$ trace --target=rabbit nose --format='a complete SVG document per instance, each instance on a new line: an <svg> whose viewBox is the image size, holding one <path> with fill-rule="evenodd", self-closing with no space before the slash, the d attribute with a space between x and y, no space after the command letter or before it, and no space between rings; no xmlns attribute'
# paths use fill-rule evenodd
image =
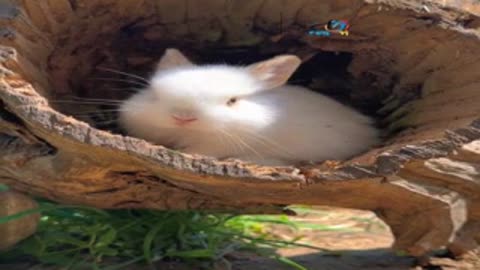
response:
<svg viewBox="0 0 480 270"><path fill-rule="evenodd" d="M189 110L173 110L171 114L171 116L176 124L179 125L185 125L189 123L193 122L197 120L196 116L195 116L193 111Z"/></svg>
<svg viewBox="0 0 480 270"><path fill-rule="evenodd" d="M186 118L186 119L190 118L194 118L196 114L194 111L195 110L187 109L172 109L171 111L171 115L175 116L179 118Z"/></svg>

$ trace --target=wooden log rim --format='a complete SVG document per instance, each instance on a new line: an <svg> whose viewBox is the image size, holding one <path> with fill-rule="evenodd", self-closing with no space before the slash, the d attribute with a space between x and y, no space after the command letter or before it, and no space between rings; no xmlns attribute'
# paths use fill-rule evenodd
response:
<svg viewBox="0 0 480 270"><path fill-rule="evenodd" d="M18 0L0 4L0 101L0 181L19 191L57 201L106 208L194 209L252 213L280 213L285 205L294 204L324 205L371 210L389 225L395 237L394 247L418 256L446 245L457 255L477 247L480 228L480 91L480 5L472 1L461 1L353 0L335 1L289 0L280 5L275 1L229 1L211 0L199 2L170 0L158 1L75 0L41 1ZM347 70L356 78L374 76L378 89L390 86L389 95L379 113L388 131L398 131L383 146L346 161L295 167L263 167L234 160L220 161L205 156L184 154L134 138L98 129L67 114L69 108L53 108L49 100L59 95L73 92L92 71L100 56L119 60L116 54L136 48L120 45L118 32L127 33L133 42L139 33L143 42L151 42L165 46L176 45L199 50L214 45L250 47L280 39L299 39L304 46L297 47L295 52L309 54L319 51L346 51L354 56ZM351 36L331 39L317 39L297 31L313 22L326 21L332 18L348 18L352 21ZM128 59L131 63L148 62L152 59L136 56Z"/></svg>

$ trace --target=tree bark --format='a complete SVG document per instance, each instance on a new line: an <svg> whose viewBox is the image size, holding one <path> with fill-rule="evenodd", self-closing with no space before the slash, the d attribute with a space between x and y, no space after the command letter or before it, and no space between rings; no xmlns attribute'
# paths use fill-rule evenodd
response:
<svg viewBox="0 0 480 270"><path fill-rule="evenodd" d="M480 118L480 96L478 90L480 86L480 5L472 1L409 1L405 0L379 1L286 1L280 6L277 1L178 1L80 0L37 1L23 0L0 5L1 46L0 51L0 181L19 191L57 201L106 208L194 209L256 213L280 213L285 205L296 204L324 205L372 210L390 226L396 239L394 247L419 256L447 244L457 255L476 247L480 229ZM188 39L195 40L191 47L214 43L229 46L249 46L288 39L300 40L305 46L301 48L308 53L319 51L347 51L355 56L348 70L354 77L373 76L381 87L391 86L391 92L381 111L387 130L393 131L406 126L411 126L390 139L384 146L347 161L295 167L263 167L234 160L221 161L198 155L188 155L146 142L95 128L87 123L66 115L68 108L52 108L51 98L72 91L93 68L100 52L114 53L110 43L127 25L139 27L144 40L177 42ZM321 39L308 36L301 26L334 18L351 18L351 36Z"/></svg>

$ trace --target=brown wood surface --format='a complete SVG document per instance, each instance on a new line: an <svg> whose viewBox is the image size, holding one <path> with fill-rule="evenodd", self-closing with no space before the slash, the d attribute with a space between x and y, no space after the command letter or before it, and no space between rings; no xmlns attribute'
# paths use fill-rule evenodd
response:
<svg viewBox="0 0 480 270"><path fill-rule="evenodd" d="M203 1L89 0L20 0L0 5L0 126L0 181L20 191L64 203L72 203L107 208L208 209L219 211L260 212L277 213L287 204L312 204L373 210L390 226L396 238L394 247L418 255L445 245L458 254L476 247L480 229L480 118L480 30L479 5L474 2L394 0L386 1L323 1L305 0L277 1L259 0L243 1L207 0ZM256 46L267 40L297 39L306 44L302 52L329 51L349 51L355 56L348 71L358 78L371 73L380 85L394 85L380 112L389 131L407 127L381 147L348 161L313 166L280 168L261 167L236 161L218 161L207 157L187 155L136 139L103 131L67 115L69 108L53 108L49 99L72 91L92 70L99 55L114 54L112 42L125 25L137 25L143 41L178 43L187 41L184 47L200 47L211 44ZM352 35L347 38L322 39L306 36L299 28L314 22L327 21L332 18L349 18L352 24ZM127 60L134 63L143 61L141 57L132 57Z"/></svg>

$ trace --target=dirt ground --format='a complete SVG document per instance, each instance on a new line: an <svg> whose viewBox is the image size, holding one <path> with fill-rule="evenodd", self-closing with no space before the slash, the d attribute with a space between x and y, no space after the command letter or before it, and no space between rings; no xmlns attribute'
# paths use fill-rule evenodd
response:
<svg viewBox="0 0 480 270"><path fill-rule="evenodd" d="M287 229L283 226L272 226L271 229L278 237L286 240L296 236L303 236L300 242L329 250L331 252L322 252L308 248L298 247L280 249L278 253L293 260L309 270L356 270L360 269L371 270L480 270L480 251L473 252L460 261L456 261L449 258L431 258L420 266L415 258L397 255L389 248L393 242L393 238L389 230L373 213L355 210L320 208L313 213L300 214L292 219L329 228L331 230L307 229L303 228L296 230ZM236 253L229 256L232 264L219 263L215 270L290 270L295 269L276 260L247 253ZM190 267L172 263L157 265L157 269L194 270Z"/></svg>
<svg viewBox="0 0 480 270"><path fill-rule="evenodd" d="M299 220L310 223L326 225L340 229L336 231L301 230L296 232L286 230L275 226L273 229L277 235L287 238L298 234L306 236L301 242L306 243L330 250L332 252L321 252L306 248L297 247L278 250L280 254L288 257L310 270L354 270L358 269L377 270L421 270L425 269L432 270L480 270L480 259L479 252L473 252L460 261L455 261L448 258L432 258L425 262L423 267L418 265L418 261L414 258L397 255L389 248L393 242L393 238L388 228L370 212L340 209L324 209L320 208L318 213L309 213L292 219ZM274 260L252 256L234 259L233 269L240 270L283 270L292 269Z"/></svg>

